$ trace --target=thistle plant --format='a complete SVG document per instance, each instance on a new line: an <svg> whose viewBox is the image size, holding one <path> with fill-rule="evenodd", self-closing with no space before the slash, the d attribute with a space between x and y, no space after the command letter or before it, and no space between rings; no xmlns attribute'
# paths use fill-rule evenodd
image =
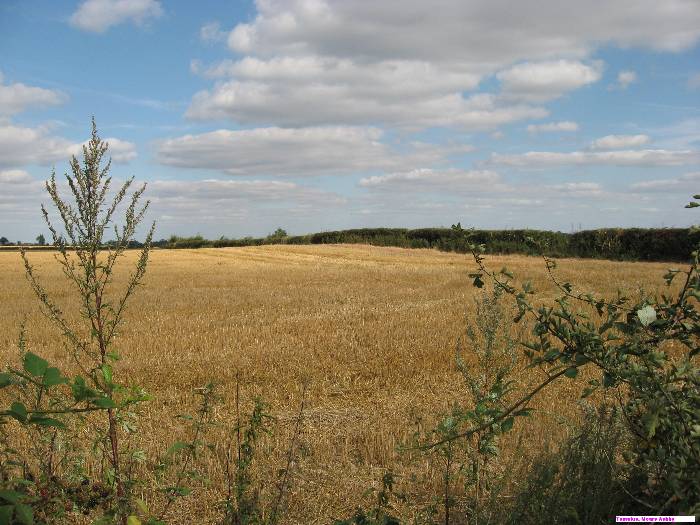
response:
<svg viewBox="0 0 700 525"><path fill-rule="evenodd" d="M110 198L112 178L109 174L112 161L103 162L109 145L100 139L93 119L91 140L83 146L82 163L74 156L70 163L72 173L65 175L69 197L63 197L54 172L45 186L60 220L55 225L47 209L42 204L42 213L51 235L56 256L65 277L75 289L80 299L80 323L69 319L44 287L26 252L21 252L27 278L42 307L43 314L61 331L66 354L80 373L71 382L43 359L31 353L23 356L24 371L14 370L16 382L37 388L36 405L30 409L16 404L11 417L28 422L33 418L47 418L51 415L96 412L104 415L89 420L95 427L95 444L110 467L105 470L105 482L111 489L111 501L107 515L126 523L129 508L128 483L125 474L125 450L122 444L122 434L134 431L129 422L130 407L146 399L145 393L138 387L127 387L116 379L114 365L120 358L114 343L124 319L124 313L128 301L142 281L146 271L154 226L148 232L136 265L119 295L114 295L110 287L118 260L125 252L148 208L148 203L140 204L145 184L128 196L134 178L127 179ZM57 385L69 385L71 393L51 399L49 408L41 404L46 390ZM121 227L113 223L122 205L126 207ZM61 420L49 420L50 426L65 426ZM113 238L109 244L104 241L111 231ZM11 376L5 383L14 381Z"/></svg>

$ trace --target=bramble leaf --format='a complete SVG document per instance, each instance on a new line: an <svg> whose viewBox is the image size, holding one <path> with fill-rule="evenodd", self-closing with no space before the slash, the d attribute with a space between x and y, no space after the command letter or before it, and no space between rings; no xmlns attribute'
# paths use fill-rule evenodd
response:
<svg viewBox="0 0 700 525"><path fill-rule="evenodd" d="M0 388L4 388L12 384L12 377L7 373L0 373Z"/></svg>
<svg viewBox="0 0 700 525"><path fill-rule="evenodd" d="M18 503L20 499L24 496L22 493L16 491L10 490L0 490L0 499L4 500L10 503L14 504Z"/></svg>
<svg viewBox="0 0 700 525"><path fill-rule="evenodd" d="M93 404L98 407L107 409L112 408L116 408L117 404L111 398L107 397L102 397L91 401Z"/></svg>
<svg viewBox="0 0 700 525"><path fill-rule="evenodd" d="M578 368L574 367L569 367L564 373L564 375L568 378L573 379L577 377L578 373Z"/></svg>
<svg viewBox="0 0 700 525"><path fill-rule="evenodd" d="M513 426L514 422L514 417L510 417L506 419L501 423L501 432L507 432L511 430Z"/></svg>
<svg viewBox="0 0 700 525"><path fill-rule="evenodd" d="M0 525L10 524L12 522L12 518L14 511L14 505L2 505L0 508Z"/></svg>
<svg viewBox="0 0 700 525"><path fill-rule="evenodd" d="M33 525L34 523L33 511L31 507L27 505L23 504L17 504L15 507L15 514L17 519L21 524L26 525Z"/></svg>
<svg viewBox="0 0 700 525"><path fill-rule="evenodd" d="M47 387L55 386L55 385L68 383L70 381L68 379L62 376L59 369L54 367L50 367L46 369L43 375L42 384Z"/></svg>
<svg viewBox="0 0 700 525"><path fill-rule="evenodd" d="M42 376L48 368L48 362L42 358L31 352L27 352L24 357L23 362L23 367L25 371L34 376Z"/></svg>
<svg viewBox="0 0 700 525"><path fill-rule="evenodd" d="M27 417L27 410L24 404L17 402L13 402L10 407L10 416L12 417L21 423L26 423Z"/></svg>

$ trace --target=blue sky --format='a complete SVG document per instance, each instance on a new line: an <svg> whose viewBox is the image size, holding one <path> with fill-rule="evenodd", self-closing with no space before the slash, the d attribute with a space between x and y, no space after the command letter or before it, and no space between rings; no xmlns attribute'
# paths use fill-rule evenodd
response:
<svg viewBox="0 0 700 525"><path fill-rule="evenodd" d="M698 221L683 205L700 189L700 3L694 0L599 0L581 1L541 0L536 7L504 0L386 2L315 0L241 2L128 0L38 1L4 0L0 12L0 235L28 241L43 231L38 205L47 200L41 184L55 168L60 175L89 134L89 118L94 115L103 138L109 139L116 178L134 177L149 184L150 219L157 221L157 236L202 234L208 237L262 235L280 226L293 233L366 226L447 226L456 222L481 228L534 228L560 230L614 226L685 226Z"/></svg>

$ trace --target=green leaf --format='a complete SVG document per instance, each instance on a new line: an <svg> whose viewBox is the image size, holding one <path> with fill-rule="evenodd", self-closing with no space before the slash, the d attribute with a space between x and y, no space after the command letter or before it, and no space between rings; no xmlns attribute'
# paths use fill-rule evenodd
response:
<svg viewBox="0 0 700 525"><path fill-rule="evenodd" d="M573 379L577 377L578 373L578 368L574 367L569 367L564 373L564 375L568 378Z"/></svg>
<svg viewBox="0 0 700 525"><path fill-rule="evenodd" d="M29 419L29 424L35 424L39 426L51 427L58 428L65 428L65 424L61 421L57 419L49 417L39 414L32 414Z"/></svg>
<svg viewBox="0 0 700 525"><path fill-rule="evenodd" d="M14 418L21 423L26 423L27 417L27 410L23 403L17 402L13 402L10 407L10 415Z"/></svg>
<svg viewBox="0 0 700 525"><path fill-rule="evenodd" d="M78 402L83 401L87 399L93 398L98 396L97 392L93 389L87 386L84 378L80 376L76 376L72 385L71 386L72 393L75 401Z"/></svg>
<svg viewBox="0 0 700 525"><path fill-rule="evenodd" d="M145 502L142 499L138 498L135 501L136 505L141 512L146 515L150 514L148 507Z"/></svg>
<svg viewBox="0 0 700 525"><path fill-rule="evenodd" d="M610 375L606 372L604 372L603 377L603 383L602 383L605 388L613 387L615 383L615 379Z"/></svg>
<svg viewBox="0 0 700 525"><path fill-rule="evenodd" d="M42 376L45 372L48 367L48 362L35 354L29 352L24 356L23 363L24 370L34 376Z"/></svg>
<svg viewBox="0 0 700 525"><path fill-rule="evenodd" d="M500 275L501 274L508 278L513 279L514 277L513 273L511 272L504 266L500 271Z"/></svg>
<svg viewBox="0 0 700 525"><path fill-rule="evenodd" d="M651 438L654 437L659 421L659 417L657 413L654 412L645 414L642 418L642 422L647 433L647 438Z"/></svg>
<svg viewBox="0 0 700 525"><path fill-rule="evenodd" d="M25 495L17 491L9 490L0 490L0 499L4 500L10 503L14 504L18 503L20 499Z"/></svg>
<svg viewBox="0 0 700 525"><path fill-rule="evenodd" d="M510 417L506 419L501 423L501 432L507 432L511 430L513 426L514 422L514 417Z"/></svg>
<svg viewBox="0 0 700 525"><path fill-rule="evenodd" d="M10 374L6 373L0 373L0 388L4 388L12 384L12 378Z"/></svg>
<svg viewBox="0 0 700 525"><path fill-rule="evenodd" d="M111 398L107 397L102 397L91 401L96 407L108 409L111 408L115 408L118 406L117 405Z"/></svg>
<svg viewBox="0 0 700 525"><path fill-rule="evenodd" d="M551 361L555 359L560 356L560 352L558 350L554 349L549 351L542 357L546 361Z"/></svg>
<svg viewBox="0 0 700 525"><path fill-rule="evenodd" d="M50 367L46 369L43 375L42 384L47 387L55 386L55 385L68 383L68 379L62 376L59 369L54 367Z"/></svg>
<svg viewBox="0 0 700 525"><path fill-rule="evenodd" d="M10 525L12 522L12 518L14 511L14 505L4 505L0 507L0 525Z"/></svg>
<svg viewBox="0 0 700 525"><path fill-rule="evenodd" d="M167 455L171 455L180 451L181 450L189 448L190 446L189 444L181 441L178 441L174 443L167 449L166 453Z"/></svg>
<svg viewBox="0 0 700 525"><path fill-rule="evenodd" d="M582 398L586 398L590 396L596 389L596 387L586 387L583 391L581 397Z"/></svg>
<svg viewBox="0 0 700 525"><path fill-rule="evenodd" d="M140 519L136 516L134 515L130 515L127 519L127 525L141 525L142 523Z"/></svg>
<svg viewBox="0 0 700 525"><path fill-rule="evenodd" d="M112 367L104 363L101 367L102 374L104 379L107 384L111 384L112 382Z"/></svg>
<svg viewBox="0 0 700 525"><path fill-rule="evenodd" d="M15 507L15 514L18 521L24 525L33 525L34 523L33 511L31 507L27 505L23 504L17 504Z"/></svg>
<svg viewBox="0 0 700 525"><path fill-rule="evenodd" d="M588 357L587 358L584 354L578 353L577 353L574 358L574 362L579 366L583 365L589 362L590 361Z"/></svg>

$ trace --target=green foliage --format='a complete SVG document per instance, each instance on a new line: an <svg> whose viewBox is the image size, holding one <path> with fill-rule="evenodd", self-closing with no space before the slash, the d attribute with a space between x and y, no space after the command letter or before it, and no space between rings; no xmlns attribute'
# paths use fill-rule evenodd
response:
<svg viewBox="0 0 700 525"><path fill-rule="evenodd" d="M227 486L227 495L222 504L224 512L223 524L229 525L276 525L283 514L284 499L290 487L290 476L297 453L298 439L301 432L305 406L306 386L302 389L302 397L292 439L287 450L287 461L285 467L277 472L276 494L271 499L265 500L261 497L262 484L254 479L253 469L261 437L272 434L272 425L274 418L268 413L269 407L262 399L255 398L253 407L248 417L244 420L240 407L240 377L237 375L236 394L236 423L230 434L231 438L226 448L225 467Z"/></svg>
<svg viewBox="0 0 700 525"><path fill-rule="evenodd" d="M399 519L392 514L392 499L396 496L394 492L394 485L395 479L392 472L388 472L382 477L380 490L371 489L370 492L375 492L375 505L369 510L358 508L352 517L345 519L335 520L332 525L401 525Z"/></svg>
<svg viewBox="0 0 700 525"><path fill-rule="evenodd" d="M503 292L497 288L490 294L484 294L475 301L475 321L467 326L465 337L461 339L457 348L456 363L466 387L465 404L454 406L448 414L442 415L437 426L423 435L416 435L417 447L442 461L443 473L443 492L441 496L445 523L449 523L452 510L456 503L454 489L457 479L461 479L465 492L461 498L467 502L464 511L470 517L487 515L483 507L492 504L504 486L504 477L499 471L498 464L500 436L512 429L516 417L529 415L527 410L512 411L504 415L514 391L519 334L514 332L502 298Z"/></svg>
<svg viewBox="0 0 700 525"><path fill-rule="evenodd" d="M153 512L141 501L137 500L136 505L140 514L145 518L147 525L155 525L164 524L170 510L175 502L190 495L193 491L191 487L196 483L206 482L205 477L197 470L197 464L201 456L208 450L213 448L214 444L206 441L206 436L209 430L216 425L214 414L216 408L220 402L216 387L212 382L193 391L199 401L197 413L193 416L186 414L177 417L190 426L190 439L186 441L182 440L175 441L161 456L157 462L154 471L159 491L164 494L166 501L165 505L157 513ZM132 515L134 519L138 519L136 515Z"/></svg>
<svg viewBox="0 0 700 525"><path fill-rule="evenodd" d="M212 244L200 235L189 237L181 237L173 235L169 239L166 245L168 248L179 249L191 249L196 248L207 247Z"/></svg>
<svg viewBox="0 0 700 525"><path fill-rule="evenodd" d="M700 233L692 229L673 228L651 229L629 228L589 230L571 233L530 230L471 230L470 242L461 234L450 228L425 228L412 230L396 228L370 228L323 232L298 236L289 236L280 228L273 233L263 238L230 239L225 237L215 240L206 240L202 236L188 237L173 236L169 239L156 242L154 246L169 248L230 247L254 246L268 244L324 244L353 243L410 248L427 248L464 253L469 252L469 243L484 245L489 253L496 254L520 253L530 255L538 255L544 252L553 257L575 257L620 260L670 261L687 261L693 248L700 240Z"/></svg>
<svg viewBox="0 0 700 525"><path fill-rule="evenodd" d="M638 514L644 507L630 495L638 490L635 474L620 459L629 449L629 437L619 410L601 405L597 410L586 406L583 425L557 450L545 453L534 462L525 475L525 479L514 496L513 507L503 509L499 521L503 523L534 525L541 523L544 515L551 524L598 524L609 523L611 515Z"/></svg>
<svg viewBox="0 0 700 525"><path fill-rule="evenodd" d="M267 244L276 244L285 243L288 236L287 232L281 228L277 228L273 233L269 235L264 239Z"/></svg>
<svg viewBox="0 0 700 525"><path fill-rule="evenodd" d="M490 271L484 264L483 248L473 243L470 248L478 268L474 284L488 277L496 287L513 298L518 309L517 322L527 316L531 320L533 340L525 344L530 366L546 371L548 379L494 419L493 423L502 421L544 388L562 377L575 377L579 367L596 367L601 380L592 380L582 394L584 398L597 388L618 389L621 410L633 439L629 453L629 464L645 475L646 481L642 492L634 497L659 513L696 514L700 504L700 401L700 369L697 364L700 313L697 308L700 297L699 253L697 249L692 253L693 261L687 270L671 270L663 277L669 286L679 274L685 279L676 295L648 296L635 301L620 295L609 299L575 291L572 284L556 280L554 260L544 256L545 266L560 295L553 305L533 305L529 298L534 292L530 284L517 285L510 271ZM475 427L454 438L470 436L480 427Z"/></svg>
<svg viewBox="0 0 700 525"><path fill-rule="evenodd" d="M237 424L234 430L236 438L236 452L235 467L232 482L234 498L227 500L226 505L227 522L236 525L256 525L264 523L259 497L259 492L253 485L251 474L251 469L255 456L257 443L262 434L271 432L268 424L272 417L267 413L268 407L261 399L255 399L254 407L246 423L242 422L239 415Z"/></svg>
<svg viewBox="0 0 700 525"><path fill-rule="evenodd" d="M127 193L133 182L130 178L116 192L112 201L107 200L112 180L109 175L110 163L101 164L108 147L99 137L93 120L92 138L83 149L82 165L74 156L71 162L72 174L65 177L71 200L64 198L54 173L46 184L47 191L60 219L61 228L54 227L46 208L42 209L63 273L80 298L82 326L71 322L45 290L25 251L21 252L27 278L42 307L43 313L58 329L63 338L67 356L81 372L71 380L41 357L26 350L23 331L19 343L22 369L8 367L2 378L1 384L13 388L9 410L0 412L0 418L13 418L29 435L33 458L22 457L8 442L3 443L3 455L12 459L10 464L22 468L6 469L1 481L3 487L20 488L30 499L33 510L45 519L62 513L61 497L73 506L66 494L76 488L74 480L65 478L70 470L66 463L84 454L98 453L108 466L101 481L109 490L103 498L105 517L125 522L131 505L129 491L133 484L128 475L132 458L120 444L122 435L134 432L132 407L148 398L140 388L119 384L114 373L114 364L119 358L112 345L119 331L127 303L145 275L153 229L148 232L138 261L121 295L114 297L108 295L116 263L128 247L148 207L138 205L146 186L137 189L127 200ZM74 434L76 424L87 425L93 436L92 449L72 450L80 443ZM123 224L118 228L112 221L122 205L124 209ZM60 461L55 459L58 449L67 445L74 455L63 455ZM111 230L114 239L104 251L104 235ZM39 471L30 471L37 462Z"/></svg>

